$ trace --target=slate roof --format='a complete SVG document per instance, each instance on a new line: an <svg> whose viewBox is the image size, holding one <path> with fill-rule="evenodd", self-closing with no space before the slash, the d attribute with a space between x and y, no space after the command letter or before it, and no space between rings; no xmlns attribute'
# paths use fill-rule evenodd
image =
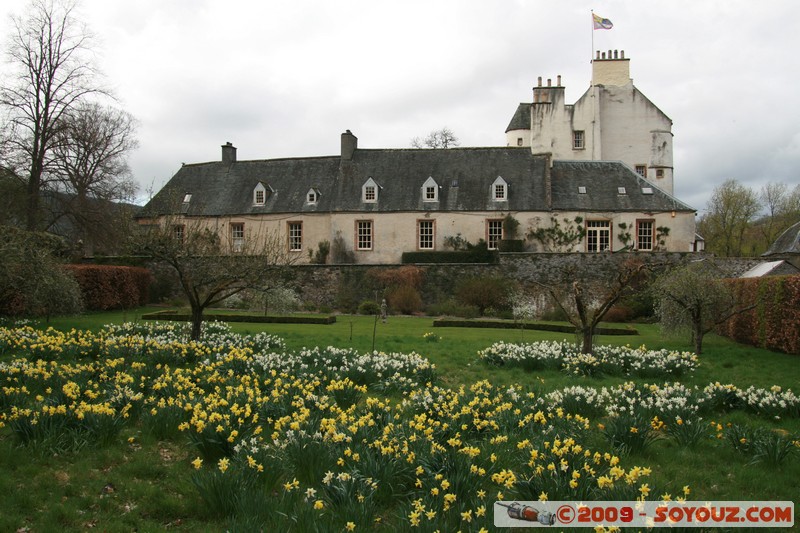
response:
<svg viewBox="0 0 800 533"><path fill-rule="evenodd" d="M616 161L554 161L552 173L553 210L588 211L597 211L601 212L614 211L622 212L695 211L695 209L680 201L646 180L624 163ZM579 193L579 187L585 187L586 194ZM625 192L619 192L622 187Z"/></svg>
<svg viewBox="0 0 800 533"><path fill-rule="evenodd" d="M548 206L546 193L548 156L532 154L529 148L498 147L494 148L414 149L356 149L350 161L337 156L245 161L238 161L229 165L217 162L184 165L139 214L139 218L182 212L189 216L240 216L266 213L464 211L540 211L559 210L595 211L695 211L692 208L650 184L622 162L588 162L554 161L551 171L552 207ZM431 176L439 186L438 202L423 202L422 185ZM370 177L379 185L377 203L362 202L362 186ZM508 185L507 201L492 200L491 185L500 175ZM264 206L253 205L253 190L260 181L267 189L267 198ZM306 195L312 187L320 193L317 205L306 204ZM181 202L187 192L192 194L189 204ZM654 194L642 194L642 187L651 187ZM578 186L586 187L587 194L578 194ZM618 194L618 187L626 187L626 194Z"/></svg>
<svg viewBox="0 0 800 533"><path fill-rule="evenodd" d="M520 103L517 109L505 131L507 133L513 130L531 130L531 111L532 103Z"/></svg>
<svg viewBox="0 0 800 533"><path fill-rule="evenodd" d="M783 232L762 256L784 255L793 254L800 254L800 220Z"/></svg>

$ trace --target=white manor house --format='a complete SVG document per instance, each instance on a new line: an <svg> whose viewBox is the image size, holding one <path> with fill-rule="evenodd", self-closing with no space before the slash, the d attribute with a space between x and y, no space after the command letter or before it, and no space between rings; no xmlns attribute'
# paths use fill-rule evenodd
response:
<svg viewBox="0 0 800 533"><path fill-rule="evenodd" d="M232 143L223 144L220 161L184 165L138 214L140 224L169 223L180 236L188 224L213 228L236 252L250 236L277 231L298 263L309 262L311 253L323 242L342 244L358 264L397 264L404 252L445 250L448 237L459 237L474 244L483 239L492 250L508 237L503 222L509 214L519 223L516 239L523 239L522 250L530 252L552 251L525 235L532 230L579 217L585 234L566 251L590 253L633 249L644 252L656 250L687 252L696 250L695 210L673 196L672 121L633 86L624 52L599 53L593 62L591 87L575 104L566 104L560 80L533 87L533 102L519 104L506 131L507 146L440 149L363 149L349 130L341 134L341 153L329 156L239 161Z"/></svg>

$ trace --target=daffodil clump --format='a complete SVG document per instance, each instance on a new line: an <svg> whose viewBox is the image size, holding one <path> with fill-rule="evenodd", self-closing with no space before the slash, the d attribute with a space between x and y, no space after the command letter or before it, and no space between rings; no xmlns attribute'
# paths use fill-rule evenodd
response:
<svg viewBox="0 0 800 533"><path fill-rule="evenodd" d="M435 365L417 353L387 353L376 351L362 354L352 349L329 347L323 348L304 348L295 353L273 352L255 354L248 363L248 371L259 373L268 370L275 370L296 375L328 377L339 379L349 378L360 385L367 385L375 390L390 391L408 391L435 378Z"/></svg>
<svg viewBox="0 0 800 533"><path fill-rule="evenodd" d="M280 338L237 336L222 328L193 345L185 342L181 328L133 325L108 328L104 333L39 331L26 327L0 331L5 362L0 363L0 422L23 444L62 452L116 441L124 428L187 444L190 449L186 462L199 496L213 514L231 521L231 529L352 531L369 529L402 530L478 531L491 529L493 500L625 500L669 497L680 490L653 478L651 470L627 455L666 435L671 427L692 425L715 404L718 386L699 390L672 383L652 385L628 383L607 388L570 387L541 396L523 385L496 387L488 379L454 389L437 384L434 365L418 354L359 353L348 349L316 348L287 352ZM788 390L738 392L734 388L725 391L755 406L792 405Z"/></svg>
<svg viewBox="0 0 800 533"><path fill-rule="evenodd" d="M519 366L530 370L543 369L560 369L569 374L581 376L610 375L644 377L678 377L694 371L698 364L698 358L694 353L663 350L648 350L644 345L634 349L629 346L596 346L594 354L582 354L578 345L564 341L541 341L532 343L520 344L500 342L478 352L479 357L489 365L504 366Z"/></svg>
<svg viewBox="0 0 800 533"><path fill-rule="evenodd" d="M422 527L433 530L477 530L491 528L491 500L529 498L533 491L567 499L587 492L614 495L624 481L607 487L597 481L601 475L612 476L612 453L599 451L599 464L581 443L594 430L586 417L545 405L533 392L517 385L496 389L488 380L454 390L436 385L435 367L418 354L359 354L351 350L313 348L287 354L280 339L237 337L224 329L191 346L178 326L113 326L98 334L19 328L0 332L8 361L0 365L0 420L24 444L62 450L93 446L119 439L123 427L151 433L161 438L187 442L191 449L187 463L200 496L212 511L241 525L273 530L322 528L337 530ZM374 396L386 390L396 391L393 399Z"/></svg>

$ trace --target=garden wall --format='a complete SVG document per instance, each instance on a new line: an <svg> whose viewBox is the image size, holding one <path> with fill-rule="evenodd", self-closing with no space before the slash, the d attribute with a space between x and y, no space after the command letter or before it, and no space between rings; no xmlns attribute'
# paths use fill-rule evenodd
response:
<svg viewBox="0 0 800 533"><path fill-rule="evenodd" d="M417 264L424 272L424 280L420 291L424 304L428 305L452 297L455 287L460 280L472 277L502 277L528 287L535 281L545 282L563 277L565 271L573 272L577 277L596 280L599 275L613 270L621 257L617 254L531 253L502 253L498 264ZM375 287L370 284L368 271L397 269L407 265L357 265L299 265L292 267L292 280L290 284L299 292L301 300L323 307L342 308L342 303L355 304L365 299L375 300ZM654 253L650 254L627 254L626 257L644 259L662 267L673 266L691 254L676 253ZM342 302L349 298L352 302Z"/></svg>
<svg viewBox="0 0 800 533"><path fill-rule="evenodd" d="M721 326L719 332L738 342L793 354L800 354L800 275L737 279L728 281L733 285L739 307L757 304L752 310L734 316Z"/></svg>

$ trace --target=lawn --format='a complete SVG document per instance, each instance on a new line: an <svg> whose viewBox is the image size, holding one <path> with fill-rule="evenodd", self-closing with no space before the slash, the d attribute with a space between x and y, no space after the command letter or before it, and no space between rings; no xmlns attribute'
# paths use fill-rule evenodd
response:
<svg viewBox="0 0 800 533"><path fill-rule="evenodd" d="M171 359L145 366L120 364L141 383L149 383L141 407L119 428L103 428L103 445L74 430L89 442L29 440L24 446L9 424L0 431L0 488L7 495L0 507L0 530L100 529L106 531L154 530L287 529L302 531L312 523L322 530L343 530L351 522L359 528L386 531L411 529L423 506L421 527L474 530L487 524L477 518L481 502L472 489L486 489L488 506L505 486L505 498L534 499L543 491L552 499L572 499L580 493L530 474L524 475L527 449L551 450L555 439L577 438L584 448L618 455L630 475L637 465L651 469L649 477L627 487L621 482L604 499L630 499L651 490L677 497L686 486L691 500L793 500L800 492L800 449L790 446L787 457L754 462L758 451L749 442L784 435L784 444L800 437L800 418L770 416L756 410L727 408L702 413L703 435L690 445L682 446L664 430L653 433L655 440L640 451L623 453L609 441L611 420L601 413L591 416L584 429L534 400L569 386L608 391L612 397L626 381L636 387L677 381L694 391L716 382L744 388L798 387L800 372L797 357L740 345L710 334L696 369L679 377L575 376L556 369L527 370L521 365L488 366L477 354L497 342L564 341L564 334L527 330L435 328L428 317L390 317L385 324L363 316L339 316L332 325L232 324L234 332L277 336L284 340L286 353L302 353L304 348L333 346L367 353L376 350L399 362L402 354L417 353L436 365L434 383L417 385L450 400L428 412L442 418L429 428L441 444L448 442L463 453L440 454L412 447L417 458L395 448L409 445L413 425L394 435L392 427L408 423L412 412L404 412L382 432L396 440L375 447L360 443L305 441L299 449L283 428L272 433L282 445L279 455L251 456L269 470L278 461L283 465L267 480L269 508L291 516L282 521L259 510L249 488L224 485L237 478L230 473L250 471L223 442L200 439L190 431L176 430L184 415L157 401L178 394L179 366ZM382 411L366 400L366 396L386 397L392 406L410 398L409 389L374 378L365 395L357 386L328 376L321 381L342 408L341 416L389 418L389 409ZM305 416L297 407L319 399L319 379L313 393L305 381L290 385L286 379L286 422L300 428L325 426L313 409ZM596 344L689 350L687 339L662 339L655 325L638 324L639 336L598 336ZM65 332L75 328L101 332L105 325L134 321L149 309L52 319L48 325ZM225 384L251 386L232 369L242 370L235 359L205 370L200 362L183 365L197 383L207 379L206 395ZM326 471L369 472L377 479L397 479L391 487L371 488L355 475L326 484L319 482ZM546 431L535 424L524 426L500 407L507 404L544 412L550 423ZM430 494L431 485L441 485L443 471L456 503L444 506ZM87 371L93 383L112 380L98 359ZM21 395L12 393L6 381L0 406L5 414ZM504 431L491 433L477 419L505 421ZM485 477L471 477L465 472L474 464L489 471ZM468 420L458 411L447 411L457 405L474 409ZM228 473L213 466L228 456L232 458ZM273 416L272 426L280 419L275 405L263 411ZM512 470L520 476L514 484L501 476ZM425 508L432 513L436 502L438 515L424 522ZM441 425L461 419L461 431ZM17 354L7 349L0 361L7 363ZM202 456L204 465L196 471L189 463ZM363 431L377 441L382 437L354 427L353 437ZM234 493L242 496L234 503L221 496ZM485 459L490 449L498 456L497 463ZM351 434L340 427L332 435ZM226 432L237 424L226 419ZM352 453L364 456L354 463ZM311 507L319 499L320 512ZM229 364L230 376L221 372ZM66 360L78 364L80 357Z"/></svg>

